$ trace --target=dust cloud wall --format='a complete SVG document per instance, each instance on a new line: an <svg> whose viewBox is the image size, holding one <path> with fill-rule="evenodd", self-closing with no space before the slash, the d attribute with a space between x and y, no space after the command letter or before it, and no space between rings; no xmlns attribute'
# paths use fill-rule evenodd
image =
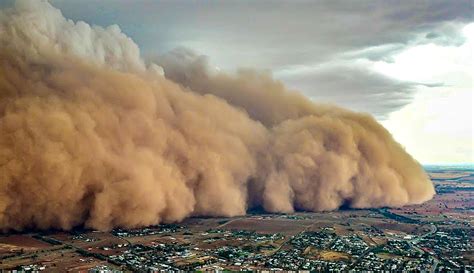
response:
<svg viewBox="0 0 474 273"><path fill-rule="evenodd" d="M16 1L15 7L0 11L0 231L53 228L70 229L78 225L104 231L116 227L137 227L166 222L177 222L191 216L233 216L245 214L250 207L261 207L270 212L291 212L295 210L322 211L338 209L342 205L358 208L390 206L395 207L427 201L434 195L433 185L419 164L371 116L328 105L317 104L287 88L268 73L246 70L231 74L213 70L205 58L187 49L176 49L151 61L140 58L140 48L115 25L103 28L69 20L47 1Z"/></svg>

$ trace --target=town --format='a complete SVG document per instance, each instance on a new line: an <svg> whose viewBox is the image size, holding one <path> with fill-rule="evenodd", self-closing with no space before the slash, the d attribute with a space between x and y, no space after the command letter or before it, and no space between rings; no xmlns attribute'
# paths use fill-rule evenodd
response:
<svg viewBox="0 0 474 273"><path fill-rule="evenodd" d="M0 236L0 270L18 270L26 272L55 271L122 272L128 271L153 272L184 270L188 271L261 270L360 271L369 268L375 271L474 271L474 259L472 222L473 196L470 175L453 178L451 173L445 178L436 172L433 176L438 194L430 201L422 205L407 206L402 208L352 209L318 213L298 212L291 214L271 214L252 212L246 216L227 218L190 218L181 223L159 225L136 229L115 229L109 232L101 232L84 229L75 229L71 231L52 231L13 233ZM454 185L452 179L459 179Z"/></svg>

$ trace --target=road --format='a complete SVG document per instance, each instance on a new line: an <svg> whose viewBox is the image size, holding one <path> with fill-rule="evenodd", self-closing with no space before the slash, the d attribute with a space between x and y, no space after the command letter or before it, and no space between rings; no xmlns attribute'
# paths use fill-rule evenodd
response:
<svg viewBox="0 0 474 273"><path fill-rule="evenodd" d="M416 237L410 240L408 240L408 243L415 249L419 252L421 253L425 253L429 255L433 258L434 262L430 270L432 273L436 271L437 266L439 263L439 261L435 256L428 253L422 249L419 248L415 245L423 238L429 236L435 233L436 233L437 229L436 225L430 224L430 231L420 236L416 236Z"/></svg>
<svg viewBox="0 0 474 273"><path fill-rule="evenodd" d="M235 221L243 219L242 217L236 217L234 218L233 218L230 220L216 227L216 229L218 229L222 228L227 225Z"/></svg>
<svg viewBox="0 0 474 273"><path fill-rule="evenodd" d="M430 270L430 272L435 272L437 267L439 263L439 260L435 256L430 254L416 246L416 245L421 239L431 235L437 232L437 228L434 224L429 224L430 226L430 231L424 234L419 236L416 236L412 239L406 241L411 245L412 249L413 248L419 252L428 254L429 256L433 258L434 262ZM378 212L386 217L390 219L395 220L402 222L418 222L418 221L411 218L405 216L399 215L390 211L387 209L379 209ZM394 216L393 218L391 217L387 217L389 214ZM423 222L419 224L423 225Z"/></svg>
<svg viewBox="0 0 474 273"><path fill-rule="evenodd" d="M297 236L298 236L305 232L310 228L314 226L314 224L310 224L310 225L305 226L301 231L294 235L288 237L288 239L283 242L282 243L279 247L272 251L268 256L272 255L278 252L280 249L294 238Z"/></svg>

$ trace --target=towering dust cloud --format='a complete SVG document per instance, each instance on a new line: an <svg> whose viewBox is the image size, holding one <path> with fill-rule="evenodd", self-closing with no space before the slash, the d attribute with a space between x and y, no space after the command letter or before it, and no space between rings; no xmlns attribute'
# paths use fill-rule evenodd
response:
<svg viewBox="0 0 474 273"><path fill-rule="evenodd" d="M331 106L315 104L302 96L290 91L268 74L247 70L234 75L213 71L203 58L186 49L177 49L148 63L141 59L138 46L116 26L104 28L65 19L59 10L44 1L17 1L14 8L1 11L0 18L0 229L4 231L28 228L53 228L68 229L80 225L101 230L117 227L135 227L180 220L192 215L232 216L245 214L247 209L258 205L270 212L291 212L297 209L313 211L333 210L345 205L356 208L399 206L424 202L434 196L433 186L420 166L372 117Z"/></svg>

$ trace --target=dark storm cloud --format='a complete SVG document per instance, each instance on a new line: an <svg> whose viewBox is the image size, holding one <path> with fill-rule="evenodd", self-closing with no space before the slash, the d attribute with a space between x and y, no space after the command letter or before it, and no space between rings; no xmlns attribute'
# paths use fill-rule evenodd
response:
<svg viewBox="0 0 474 273"><path fill-rule="evenodd" d="M211 56L219 66L234 67L238 65L268 68L326 60L342 52L389 44L405 44L421 35L437 36L436 42L459 42L459 38L452 39L453 31L433 32L436 27L443 23L452 21L463 22L472 20L470 1L405 1L402 6L399 1L358 1L349 3L345 1L262 1L249 3L245 1L227 1L223 2L201 1L192 2L184 1L143 1L133 2L119 1L113 2L105 1L87 0L87 5L82 2L60 1L52 1L55 5L61 8L67 17L78 18L101 25L117 23L149 53L161 50L165 51L177 46L187 46Z"/></svg>
<svg viewBox="0 0 474 273"><path fill-rule="evenodd" d="M304 94L316 101L334 103L359 111L372 113L380 120L385 119L387 114L400 108L410 102L415 90L418 85L422 85L430 87L441 85L439 84L427 84L404 81L400 81L372 71L360 65L326 65L320 67L282 71L275 76L286 82L289 86L299 90L305 90Z"/></svg>
<svg viewBox="0 0 474 273"><path fill-rule="evenodd" d="M66 17L103 26L118 24L122 30L139 44L144 55L154 57L180 46L184 46L211 57L211 63L225 70L234 69L241 66L279 71L292 67L362 59L373 61L393 62L394 55L413 45L427 43L433 43L444 46L451 45L457 46L463 43L464 39L460 32L461 26L472 20L472 6L469 0L445 1L393 1L278 1L260 1L256 2L238 1L104 1L94 0L74 1L52 0L53 4L62 10ZM403 83L348 64L340 71L333 67L325 68L323 72L306 73L279 78L314 98L342 103L349 108L371 112L380 118L408 103L415 88L414 83ZM338 97L341 92L346 94L344 101ZM346 77L342 74L354 74L354 77ZM4 1L5 6L11 1Z"/></svg>

